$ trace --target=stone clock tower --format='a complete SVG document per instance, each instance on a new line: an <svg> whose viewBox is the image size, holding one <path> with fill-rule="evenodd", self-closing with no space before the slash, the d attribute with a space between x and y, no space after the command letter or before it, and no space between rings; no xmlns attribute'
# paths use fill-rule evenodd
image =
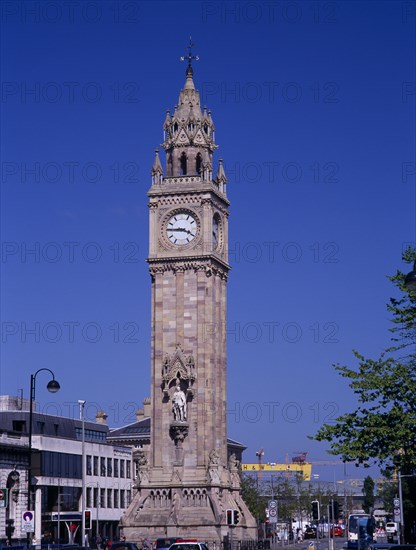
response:
<svg viewBox="0 0 416 550"><path fill-rule="evenodd" d="M233 530L233 536L241 540L256 538L256 524L240 495L239 465L234 456L227 453L226 401L226 288L229 269L228 260L228 201L226 193L226 178L221 159L213 179L214 125L210 112L200 107L200 96L193 83L192 54L190 50L187 60L186 80L173 113L166 111L163 147L166 153L166 173L165 177L157 150L152 169L152 185L148 192L150 220L149 253L148 260L152 282L151 359L151 442L149 451L135 451L138 465L135 497L121 522L128 541L168 536L191 537L218 543L228 533L226 509L239 511L239 523Z"/></svg>

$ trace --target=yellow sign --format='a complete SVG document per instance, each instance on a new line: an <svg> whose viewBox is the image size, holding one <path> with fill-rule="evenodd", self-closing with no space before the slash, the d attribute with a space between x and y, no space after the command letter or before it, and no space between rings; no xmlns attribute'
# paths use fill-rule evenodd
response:
<svg viewBox="0 0 416 550"><path fill-rule="evenodd" d="M289 474L292 473L299 473L303 474L303 479L308 482L311 478L312 464L310 463L291 463L279 464L275 463L265 464L260 465L257 463L249 463L245 464L242 464L242 472L254 472L258 471L267 472L285 472Z"/></svg>

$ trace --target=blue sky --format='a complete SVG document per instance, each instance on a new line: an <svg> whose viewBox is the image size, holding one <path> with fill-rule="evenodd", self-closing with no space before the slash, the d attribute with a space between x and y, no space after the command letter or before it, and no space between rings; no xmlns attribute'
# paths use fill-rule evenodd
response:
<svg viewBox="0 0 416 550"><path fill-rule="evenodd" d="M28 393L30 374L43 367L53 369L63 389L53 397L46 393L47 373L37 376L37 398L44 413L77 415L77 399L87 399L86 414L92 419L98 409L106 410L111 427L134 421L134 411L149 393L150 315L150 279L147 266L148 234L147 192L155 149L163 141L162 128L166 109L173 109L184 81L185 65L180 62L191 33L200 59L195 65L194 81L216 124L217 156L224 158L230 201L230 275L228 287L228 389L229 435L249 446L244 460L254 463L256 450L264 448L264 461L281 462L298 451L307 451L310 460L325 460L327 445L307 440L325 420L355 407L354 396L331 364L353 364L352 348L375 358L388 343L389 320L385 304L394 291L386 276L406 267L401 261L402 250L416 239L415 200L415 4L411 2L261 2L168 2L104 1L56 2L4 1L1 6L2 38L1 80L2 250L1 309L2 336L0 394ZM329 466L315 470L330 479L343 475L340 468ZM351 465L348 475L361 476Z"/></svg>

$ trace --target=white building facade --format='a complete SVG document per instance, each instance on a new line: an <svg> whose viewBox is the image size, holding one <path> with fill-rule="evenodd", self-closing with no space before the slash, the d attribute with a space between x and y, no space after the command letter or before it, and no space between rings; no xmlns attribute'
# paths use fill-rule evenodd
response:
<svg viewBox="0 0 416 550"><path fill-rule="evenodd" d="M32 470L30 510L34 512L34 536L38 542L81 542L82 500L82 420L40 414L34 411L32 426ZM86 509L90 511L91 527L86 532L90 540L98 536L116 540L120 534L118 529L121 516L130 503L132 496L133 469L131 448L107 443L108 426L104 422L105 415L101 415L98 422L84 421L84 433L86 470L84 484ZM6 539L6 525L11 523L14 528L12 540L24 540L27 535L22 526L23 515L28 508L29 420L29 405L27 400L2 395L0 399L0 489L7 490L5 504L0 510L0 540Z"/></svg>

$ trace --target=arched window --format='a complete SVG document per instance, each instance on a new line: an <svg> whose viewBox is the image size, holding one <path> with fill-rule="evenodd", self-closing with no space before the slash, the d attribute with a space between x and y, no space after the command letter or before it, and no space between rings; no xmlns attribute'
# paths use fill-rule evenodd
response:
<svg viewBox="0 0 416 550"><path fill-rule="evenodd" d="M172 156L173 155L169 154L167 160L167 175L169 176L173 176L173 161Z"/></svg>
<svg viewBox="0 0 416 550"><path fill-rule="evenodd" d="M180 157L180 175L186 175L187 173L187 161L186 154L183 152Z"/></svg>
<svg viewBox="0 0 416 550"><path fill-rule="evenodd" d="M202 157L200 153L198 153L196 157L196 172L199 176L201 174L202 168Z"/></svg>

